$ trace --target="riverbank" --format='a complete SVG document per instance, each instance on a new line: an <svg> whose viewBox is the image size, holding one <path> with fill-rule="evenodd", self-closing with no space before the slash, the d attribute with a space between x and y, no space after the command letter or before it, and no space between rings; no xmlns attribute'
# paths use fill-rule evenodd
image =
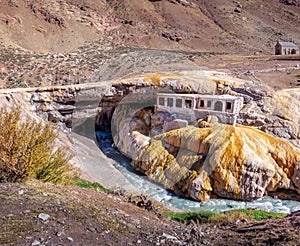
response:
<svg viewBox="0 0 300 246"><path fill-rule="evenodd" d="M157 201L167 206L176 210L187 211L216 211L221 212L236 209L258 209L271 212L284 213L289 213L300 210L300 202L291 200L276 199L271 197L266 196L260 199L255 200L251 202L245 202L226 199L212 199L208 202L203 202L195 201L177 196L173 193L165 189L161 186L152 182L144 175L136 171L131 167L129 159L125 157L116 149L112 147L111 133L96 132L101 154L105 156L114 159L109 159L118 170L123 177L141 193L145 193Z"/></svg>
<svg viewBox="0 0 300 246"><path fill-rule="evenodd" d="M263 221L251 223L245 220L241 221L233 218L232 222L221 224L194 223L182 224L164 217L154 205L154 210L148 210L136 206L128 201L127 197L114 194L107 194L95 189L85 189L73 186L62 186L43 183L35 181L24 184L0 184L1 193L0 198L0 225L0 245L7 245L141 245L271 245L297 245L300 240L299 230L300 212L296 212L282 219L268 219Z"/></svg>

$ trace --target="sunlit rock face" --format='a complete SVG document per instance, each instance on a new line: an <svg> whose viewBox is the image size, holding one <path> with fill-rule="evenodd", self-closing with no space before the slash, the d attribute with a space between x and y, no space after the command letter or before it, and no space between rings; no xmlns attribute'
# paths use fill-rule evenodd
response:
<svg viewBox="0 0 300 246"><path fill-rule="evenodd" d="M136 141L132 144L140 146L138 151L132 162L134 168L146 174L150 180L162 184L166 188L174 191L175 193L201 201L207 201L212 197L220 197L247 201L259 198L268 192L280 189L297 191L300 195L300 151L288 142L265 133L253 127L239 125L235 127L231 125L213 124L211 127L201 128L190 126L158 135L150 140L138 132L134 132L133 137Z"/></svg>
<svg viewBox="0 0 300 246"><path fill-rule="evenodd" d="M297 87L296 89L286 89L278 91L271 92L266 96L257 101L251 101L241 110L239 122L244 125L248 125L257 127L263 131L271 134L278 137L283 138L288 140L300 148L300 141L299 143L300 133L300 91Z"/></svg>
<svg viewBox="0 0 300 246"><path fill-rule="evenodd" d="M114 85L116 93L122 95L114 105L115 109L111 121L111 128L115 146L124 154L133 160L132 164L134 168L146 174L150 179L183 196L202 201L206 201L213 197L221 197L239 200L252 200L272 192L291 190L299 192L300 180L299 149L294 146L299 146L300 98L300 89L288 89L277 92L273 91L261 93L261 88L257 89L253 84L213 72L194 71L168 74L147 74L142 77L125 79L120 83ZM229 95L243 96L245 104L238 117L239 126L235 127L228 125L217 124L217 119L200 119L196 122L188 122L198 127L186 127L182 129L172 130L187 124L173 118L172 112L157 112L154 107L156 103L156 94L163 88L175 93L225 94L229 85ZM160 132L174 130L166 133ZM103 125L101 121L97 125Z"/></svg>

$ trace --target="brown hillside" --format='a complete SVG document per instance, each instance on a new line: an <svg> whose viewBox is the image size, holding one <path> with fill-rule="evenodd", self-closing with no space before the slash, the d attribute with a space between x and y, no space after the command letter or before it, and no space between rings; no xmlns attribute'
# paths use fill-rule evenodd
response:
<svg viewBox="0 0 300 246"><path fill-rule="evenodd" d="M151 211L135 206L129 202L127 197L112 194L108 195L95 189L81 189L77 187L66 187L40 183L30 183L26 185L14 184L0 184L1 191L0 198L0 225L0 245L119 245L221 245L299 245L299 226L300 212L295 212L283 219L269 219L261 222L242 222L232 217L232 221L218 226L211 224L191 222L187 225L165 219L160 213L160 209L156 207ZM38 216L42 213L50 216L45 221Z"/></svg>
<svg viewBox="0 0 300 246"><path fill-rule="evenodd" d="M278 40L295 40L298 44L300 41L300 8L294 5L287 5L275 0L239 1L214 0L210 1L196 0L163 0L159 1L141 0L126 0L122 1L110 0L83 1L77 0L73 1L67 0L55 1L9 0L1 0L0 23L1 43L17 45L33 51L48 52L60 52L72 50L86 42L97 41L133 46L163 49L226 52L246 52L260 51L272 53L274 42Z"/></svg>

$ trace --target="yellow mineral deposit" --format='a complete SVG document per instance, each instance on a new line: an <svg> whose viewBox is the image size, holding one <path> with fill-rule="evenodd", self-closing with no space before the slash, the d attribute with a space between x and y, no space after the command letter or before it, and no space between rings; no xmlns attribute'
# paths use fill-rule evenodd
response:
<svg viewBox="0 0 300 246"><path fill-rule="evenodd" d="M215 124L211 127L201 128L190 126L161 134L150 140L148 145L141 149L137 157L132 162L133 167L143 172L153 181L163 184L166 188L174 191L175 193L201 201L208 201L211 195L227 198L246 201L260 198L269 191L275 191L280 188L294 190L300 194L299 172L300 160L300 153L298 149L288 142L265 133L253 127L239 125L235 126L222 124ZM178 151L174 153L168 153L168 146L178 147Z"/></svg>

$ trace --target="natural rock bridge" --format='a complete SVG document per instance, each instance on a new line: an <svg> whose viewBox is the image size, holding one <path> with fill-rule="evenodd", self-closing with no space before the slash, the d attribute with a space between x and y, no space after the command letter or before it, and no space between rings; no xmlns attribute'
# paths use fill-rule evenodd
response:
<svg viewBox="0 0 300 246"><path fill-rule="evenodd" d="M73 147L76 152L74 163L80 167L86 177L98 182L111 189L120 188L131 191L136 190L113 166L113 162L102 153L98 148L95 136L95 122L103 130L109 130L109 122L116 106L125 96L139 91L144 95L137 99L138 93L133 98L138 101L151 99L151 93L143 93L147 89L167 88L175 92L209 94L222 94L226 87L248 89L254 86L252 82L235 79L223 73L198 71L162 74L146 74L129 78L110 81L102 81L97 83L81 84L66 86L8 89L2 89L0 100L7 104L14 102L22 106L23 110L34 117L38 116L44 120L57 122L64 133L63 144L70 144L73 140ZM299 114L294 114L292 119L276 116L274 112L278 114L279 107L276 103L276 94L271 102L266 101L271 106L275 105L276 112L270 108L266 109L262 100L271 100L263 98L259 101L249 100L249 95L243 95L247 103L245 109L241 114L243 124L252 125L262 128L266 131L274 129L288 140L299 139L298 121L300 118ZM287 101L299 105L299 100L294 96L300 92L286 92ZM264 111L260 109L264 106ZM272 127L277 124L277 128ZM107 121L103 120L106 116Z"/></svg>
<svg viewBox="0 0 300 246"><path fill-rule="evenodd" d="M111 81L63 86L53 86L33 88L25 88L3 89L0 92L0 99L3 104L10 104L13 102L20 106L28 114L34 117L39 117L47 121L57 122L63 133L62 143L66 145L71 145L75 152L74 164L79 166L83 170L83 174L88 178L98 182L110 189L122 188L128 191L135 191L135 189L113 166L113 162L100 151L97 144L95 136L95 120L99 114L106 115L110 121L114 108L124 96L134 92L139 89L155 87L165 87L167 86L175 91L213 93L218 89L216 84L211 78L211 83L207 83L208 77L212 77L210 73L198 72L190 72L176 73L177 80L173 74L151 74L125 79ZM104 126L105 130L110 130L106 120L99 123ZM202 86L199 86L199 81L203 81ZM104 101L100 108L99 105L101 101Z"/></svg>

